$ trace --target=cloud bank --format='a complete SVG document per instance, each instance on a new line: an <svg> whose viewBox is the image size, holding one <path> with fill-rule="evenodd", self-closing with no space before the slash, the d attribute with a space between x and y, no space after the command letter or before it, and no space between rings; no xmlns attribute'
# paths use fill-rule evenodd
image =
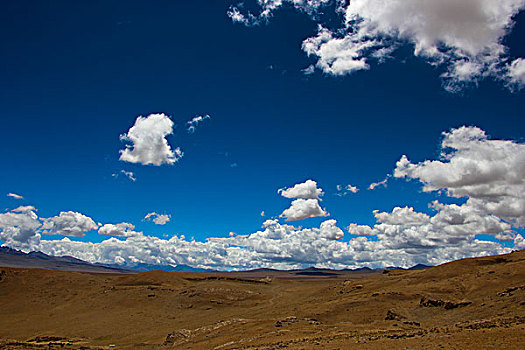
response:
<svg viewBox="0 0 525 350"><path fill-rule="evenodd" d="M42 240L37 232L39 222L35 213L16 214L12 213L0 214L1 239L8 245L19 249L43 251L48 254L73 256L87 261L132 266L141 263L164 265L184 264L196 267L220 269L244 269L258 267L268 267L285 269L312 266L338 268L367 266L373 268L392 266L408 267L419 263L436 264L464 257L505 253L511 250L496 242L477 239L475 233L486 233L505 232L510 226L492 217L484 217L470 208L466 209L459 206L442 206L436 203L437 214L432 217L416 212L411 208L397 208L390 212L376 212L378 223L367 232L351 232L360 235L345 242L341 240L344 234L334 219L323 221L318 228L303 228L279 223L277 219L265 221L259 231L246 235L233 235L223 238L210 238L205 242L188 241L182 236L166 239L138 234L123 234L133 229L131 224L104 225L99 232L127 238L123 240L115 238L110 238L99 243L73 241L67 238L59 240ZM519 234L515 238L516 247L523 245L523 238ZM366 235L376 235L376 240L369 239Z"/></svg>
<svg viewBox="0 0 525 350"><path fill-rule="evenodd" d="M479 228L484 232L494 231L498 222L483 221L473 224L466 221L477 218L470 213L465 213L462 224L456 223L451 231L443 235L440 225L447 224L445 215L441 214L439 220L411 222L406 224L379 222L373 229L378 240L372 240L365 236L354 237L347 242L342 241L343 233L335 220L327 220L317 228L303 228L280 223L276 220L268 220L263 223L262 230L246 235L233 235L223 238L210 238L205 242L188 241L183 236L166 239L142 235L134 235L124 239L110 238L99 243L72 241L66 237L60 240L36 240L30 248L54 255L70 255L88 261L132 266L138 263L165 265L174 265L183 264L198 267L220 269L243 269L259 267L268 267L285 269L312 266L338 268L352 268L366 266L373 268L392 266L408 267L419 263L434 264L470 256L478 256L510 252L510 248L505 248L499 243L477 239L473 233ZM518 235L515 239L516 244L522 244L522 237ZM445 208L454 214L460 208ZM409 209L404 213L411 215Z"/></svg>
<svg viewBox="0 0 525 350"><path fill-rule="evenodd" d="M315 67L329 75L345 75L356 71L370 69L370 62L380 63L392 58L394 50L407 43L413 47L413 55L422 59L434 66L442 66L445 71L442 75L445 88L450 91L456 91L466 84L476 83L480 80L489 77L513 86L524 85L524 65L522 57L511 61L507 55L507 49L502 42L504 37L510 32L514 23L513 17L525 7L525 0L439 0L365 0L337 1L334 12L333 2L326 0L269 0L257 2L261 10L259 15L244 11L242 6L231 7L228 14L232 21L248 25L257 25L268 22L274 12L285 5L293 7L310 15L320 25L317 34L304 40L302 47L306 54L317 59ZM327 24L319 20L318 14L331 10L340 21L335 28L329 29ZM313 69L307 68L305 73L311 74Z"/></svg>

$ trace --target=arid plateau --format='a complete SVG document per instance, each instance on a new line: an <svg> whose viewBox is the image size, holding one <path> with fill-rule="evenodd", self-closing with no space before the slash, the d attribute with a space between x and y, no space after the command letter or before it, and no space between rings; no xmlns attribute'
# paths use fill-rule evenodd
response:
<svg viewBox="0 0 525 350"><path fill-rule="evenodd" d="M94 273L57 271L38 269L0 268L0 349L317 349L517 349L523 346L525 339L525 250L505 255L461 260L422 270L311 272L294 273L265 270L237 273L174 273L157 271L142 273Z"/></svg>

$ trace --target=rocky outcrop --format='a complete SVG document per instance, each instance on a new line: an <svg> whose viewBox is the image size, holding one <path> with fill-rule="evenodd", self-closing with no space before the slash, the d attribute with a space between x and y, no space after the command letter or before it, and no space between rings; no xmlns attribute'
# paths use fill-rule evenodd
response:
<svg viewBox="0 0 525 350"><path fill-rule="evenodd" d="M425 307L442 307L447 310L468 306L469 305L473 303L470 301L456 301L444 300L423 296L420 301L420 306Z"/></svg>

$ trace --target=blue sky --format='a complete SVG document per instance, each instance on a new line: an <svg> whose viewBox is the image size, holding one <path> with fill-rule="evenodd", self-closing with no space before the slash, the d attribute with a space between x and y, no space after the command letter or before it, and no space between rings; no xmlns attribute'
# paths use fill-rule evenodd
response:
<svg viewBox="0 0 525 350"><path fill-rule="evenodd" d="M56 216L62 211L80 212L98 223L133 223L135 230L151 236L182 235L203 242L208 238L257 232L265 220L280 215L291 203L276 191L312 179L325 191L321 204L342 229L352 223L375 225L373 210L389 212L395 207L412 206L416 211L431 214L427 204L436 199L444 203L464 203L467 197L453 198L438 192L423 193L421 181L392 178L386 187L367 190L370 183L380 181L393 172L402 154L415 163L440 158L442 133L464 125L482 128L491 139L523 143L525 97L518 80L509 88L508 79L487 75L473 78L451 93L441 77L448 65L431 66L427 58L413 55L414 45L406 37L398 41L397 48L385 62L370 60L370 68L340 75L332 74L318 67L312 75L302 70L319 62L319 56L306 54L301 47L303 40L317 35L320 20L327 26L340 22L330 6L315 18L289 5L272 11L272 16L253 27L233 20L226 14L235 1L192 2L157 1L154 5L141 1L101 1L79 4L68 1L40 2L19 1L4 4L0 24L2 86L0 90L1 119L0 144L3 166L0 175L0 193L17 193L25 199L2 198L2 206L8 211L22 205L33 205L41 219ZM185 155L174 164L157 166L119 161L119 153L128 143L118 138L134 125L136 117L165 112L175 123L174 133L166 138L172 148L180 147ZM524 56L525 18L523 12L509 19L515 26L500 38L507 51L505 65ZM145 214L152 212L172 215L165 226L143 221ZM69 237L76 241L99 242L108 238L92 230L83 237ZM194 133L187 133L186 122L198 115L212 116L198 125ZM359 192L337 197L336 185L357 185ZM317 228L327 217L313 217L292 224ZM262 10L253 2L247 2L241 12ZM62 239L63 234L54 235L43 234L42 239ZM129 180L121 171L133 171L136 181ZM523 232L519 224L513 224L514 232ZM342 241L356 237L347 233ZM512 248L513 241L501 243Z"/></svg>

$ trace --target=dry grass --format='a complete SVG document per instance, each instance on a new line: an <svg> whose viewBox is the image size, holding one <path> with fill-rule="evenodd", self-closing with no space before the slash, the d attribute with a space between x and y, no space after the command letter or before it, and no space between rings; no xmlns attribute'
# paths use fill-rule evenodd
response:
<svg viewBox="0 0 525 350"><path fill-rule="evenodd" d="M525 251L502 256L462 260L426 270L410 271L391 271L385 274L347 273L337 278L277 278L261 280L261 273L213 275L155 272L127 275L92 274L31 269L0 268L0 348L17 349L76 349L80 348L155 349L358 349L520 349L525 342Z"/></svg>

